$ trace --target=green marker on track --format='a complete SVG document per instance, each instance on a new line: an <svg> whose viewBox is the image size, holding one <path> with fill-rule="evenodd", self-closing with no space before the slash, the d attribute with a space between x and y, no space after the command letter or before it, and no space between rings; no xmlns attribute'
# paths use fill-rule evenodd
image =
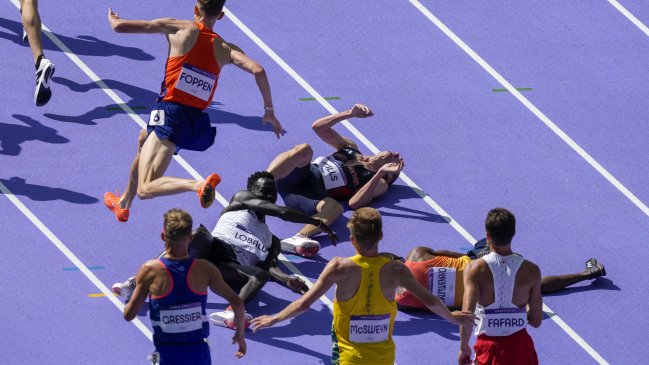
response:
<svg viewBox="0 0 649 365"><path fill-rule="evenodd" d="M109 107L106 107L107 110L111 110L111 111L115 110L117 111L122 110L122 108L118 106L113 106ZM146 109L146 107L144 106L131 106L130 108L133 110L137 110Z"/></svg>
<svg viewBox="0 0 649 365"><path fill-rule="evenodd" d="M494 92L508 92L510 91L505 88L496 88L491 90ZM516 90L521 91L531 91L534 89L530 88L516 88Z"/></svg>
<svg viewBox="0 0 649 365"><path fill-rule="evenodd" d="M325 100L340 100L340 97L334 96L330 96L332 97L324 97ZM300 98L300 101L314 101L317 99L313 98Z"/></svg>

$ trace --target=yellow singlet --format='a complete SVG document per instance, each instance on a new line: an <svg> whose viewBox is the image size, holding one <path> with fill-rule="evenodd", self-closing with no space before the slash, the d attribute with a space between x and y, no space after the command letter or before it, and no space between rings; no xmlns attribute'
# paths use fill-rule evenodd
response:
<svg viewBox="0 0 649 365"><path fill-rule="evenodd" d="M390 365L394 364L395 354L395 347L392 337L394 322L397 310L396 301L388 301L382 293L379 281L379 271L390 259L382 256L376 257L366 257L358 255L349 258L362 269L362 278L357 292L351 299L342 302L334 300L332 331L333 352L332 363L342 365L355 364Z"/></svg>

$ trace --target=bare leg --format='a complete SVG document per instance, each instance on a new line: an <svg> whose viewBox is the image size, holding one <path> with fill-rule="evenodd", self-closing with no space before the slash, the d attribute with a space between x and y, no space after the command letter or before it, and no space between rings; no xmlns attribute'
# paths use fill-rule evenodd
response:
<svg viewBox="0 0 649 365"><path fill-rule="evenodd" d="M269 172L273 174L276 180L286 177L289 174L296 168L305 166L310 163L313 156L313 149L307 144L300 144L287 151L282 153L275 158L266 169Z"/></svg>
<svg viewBox="0 0 649 365"><path fill-rule="evenodd" d="M330 225L342 214L344 210L342 206L339 202L332 198L326 198L320 201L319 201L316 208L317 214L312 216L323 220L325 224ZM297 233L299 234L308 237L310 237L322 231L319 228L313 225L307 224Z"/></svg>
<svg viewBox="0 0 649 365"><path fill-rule="evenodd" d="M173 156L175 149L175 144L167 139L159 139L155 133L151 133L144 143L140 156L138 170L138 179L137 194L139 198L143 200L165 195L170 195L190 191L198 191L202 181L163 176Z"/></svg>
<svg viewBox="0 0 649 365"><path fill-rule="evenodd" d="M22 23L27 33L30 47L32 51L34 61L35 63L39 56L43 54L41 34L41 20L38 11L38 0L21 0L21 11Z"/></svg>
<svg viewBox="0 0 649 365"><path fill-rule="evenodd" d="M129 180L126 189L123 194L120 198L119 203L120 208L124 209L128 209L132 204L133 200L137 194L139 161L141 153L142 147L146 140L148 135L146 130L142 130L138 136L138 145L137 152L133 161L130 168Z"/></svg>
<svg viewBox="0 0 649 365"><path fill-rule="evenodd" d="M580 273L554 276L546 276L542 278L541 289L542 294L549 294L557 292L571 285L584 281L588 280L593 279L593 275L588 269Z"/></svg>

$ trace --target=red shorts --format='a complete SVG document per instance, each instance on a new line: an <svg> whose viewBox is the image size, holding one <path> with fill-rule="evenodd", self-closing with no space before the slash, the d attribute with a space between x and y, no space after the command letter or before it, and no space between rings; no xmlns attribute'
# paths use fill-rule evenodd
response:
<svg viewBox="0 0 649 365"><path fill-rule="evenodd" d="M511 335L500 337L483 335L479 335L474 346L476 356L475 363L481 365L509 365L513 364L520 365L538 365L538 358L531 338L525 328Z"/></svg>

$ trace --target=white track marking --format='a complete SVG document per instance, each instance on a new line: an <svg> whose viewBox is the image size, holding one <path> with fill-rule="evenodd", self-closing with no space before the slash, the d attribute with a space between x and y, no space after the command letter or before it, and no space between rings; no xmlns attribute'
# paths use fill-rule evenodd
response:
<svg viewBox="0 0 649 365"><path fill-rule="evenodd" d="M648 36L649 36L649 28L617 1L615 0L608 0L609 3L613 6L635 25L644 33Z"/></svg>
<svg viewBox="0 0 649 365"><path fill-rule="evenodd" d="M292 68L230 11L226 9L226 16L277 63L283 69L330 113L337 113L336 109L327 101ZM444 217L450 225L454 228L470 243L474 244L476 240L461 226L438 204L404 173L402 172L399 177L418 194L430 206L438 213ZM544 303L544 309L547 315L556 323L576 342L597 361L601 364L608 364L602 357L548 307ZM553 126L572 142L579 150L584 151L530 103L516 89L497 73L493 71L499 81L512 93L523 99L537 111ZM359 131L346 120L341 123L360 141L371 151L376 154L381 151ZM636 198L637 202L644 208L645 214L649 215L649 209ZM479 58L474 52L453 34L458 41L465 45L470 52ZM421 11L430 13L417 2L410 0L414 5L418 4L422 7ZM430 14L441 25L450 32L439 20ZM598 167L600 165L586 154ZM600 166L602 170L612 178L610 174ZM631 196L635 197L622 186ZM482 62L490 68L483 60Z"/></svg>
<svg viewBox="0 0 649 365"><path fill-rule="evenodd" d="M0 192L8 198L55 246L102 292L122 313L125 306L121 302L88 268L48 227L25 206L4 184L0 182ZM152 340L152 333L137 317L131 322L150 340Z"/></svg>
<svg viewBox="0 0 649 365"><path fill-rule="evenodd" d="M417 0L409 0L418 10L454 42L459 47L513 95L517 99L578 154L617 189L624 195L646 215L649 216L649 208L580 146L517 90L502 76L482 58L425 7Z"/></svg>

